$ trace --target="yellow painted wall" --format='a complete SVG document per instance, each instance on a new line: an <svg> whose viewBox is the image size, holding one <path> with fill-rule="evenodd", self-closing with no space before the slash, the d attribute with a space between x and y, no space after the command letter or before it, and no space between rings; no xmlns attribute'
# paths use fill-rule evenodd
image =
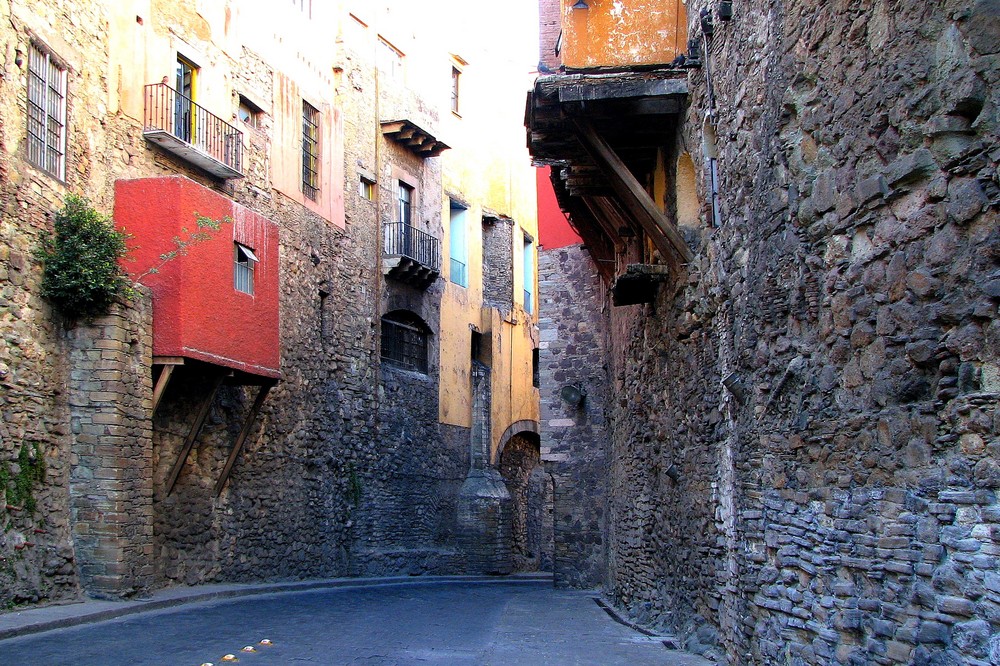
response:
<svg viewBox="0 0 1000 666"><path fill-rule="evenodd" d="M523 229L538 239L534 171L524 144L522 123L525 95L534 80L530 66L518 66L500 40L474 40L462 27L482 8L470 3L455 3L455 12L438 14L452 40L446 41L439 59L442 70L441 113L442 138L453 147L442 155L444 196L442 206L445 237L442 244L445 284L441 310L441 362L440 419L445 424L471 426L470 331L473 327L489 339L491 354L492 399L491 448L494 458L500 437L515 421L539 419L539 391L532 387L532 349L537 346L537 315L527 316L521 307L523 284L521 250ZM513 310L504 317L498 310L482 307L482 216L484 211L513 219L512 255L514 267ZM464 289L450 281L449 197L468 203L467 229L469 287ZM451 66L461 69L459 115L452 113L450 103Z"/></svg>
<svg viewBox="0 0 1000 666"><path fill-rule="evenodd" d="M588 8L573 9L576 0L559 0L562 4L562 63L569 68L622 67L632 65L648 65L669 63L679 54L686 50L687 35L686 22L686 4L681 0L586 0Z"/></svg>

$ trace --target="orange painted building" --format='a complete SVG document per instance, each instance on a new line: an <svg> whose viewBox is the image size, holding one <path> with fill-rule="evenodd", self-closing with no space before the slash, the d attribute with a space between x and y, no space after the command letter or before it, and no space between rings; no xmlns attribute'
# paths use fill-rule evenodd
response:
<svg viewBox="0 0 1000 666"><path fill-rule="evenodd" d="M568 69L618 68L657 65L669 62L687 49L686 3L681 0L563 0L561 4L561 35L556 46L563 65Z"/></svg>

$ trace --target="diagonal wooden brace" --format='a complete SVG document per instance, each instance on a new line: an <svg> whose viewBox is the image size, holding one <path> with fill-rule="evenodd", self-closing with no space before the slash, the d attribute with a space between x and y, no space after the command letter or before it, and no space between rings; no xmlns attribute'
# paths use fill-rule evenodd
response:
<svg viewBox="0 0 1000 666"><path fill-rule="evenodd" d="M245 418L243 425L231 451L221 475L214 487L214 491L216 498L220 495L231 473L234 464L240 453L261 408L270 390L274 385L274 381L260 386L254 402Z"/></svg>
<svg viewBox="0 0 1000 666"><path fill-rule="evenodd" d="M676 228L659 210L649 195L606 141L601 137L587 120L577 117L574 121L577 130L576 135L586 151L598 165L611 184L614 191L665 259L679 258L681 264L690 262L693 256L685 241Z"/></svg>
<svg viewBox="0 0 1000 666"><path fill-rule="evenodd" d="M195 441L202 429L206 420L212 404L227 373L219 372L213 377L211 389L201 404L191 429L183 445L180 453L171 471L167 484L167 496L171 493Z"/></svg>

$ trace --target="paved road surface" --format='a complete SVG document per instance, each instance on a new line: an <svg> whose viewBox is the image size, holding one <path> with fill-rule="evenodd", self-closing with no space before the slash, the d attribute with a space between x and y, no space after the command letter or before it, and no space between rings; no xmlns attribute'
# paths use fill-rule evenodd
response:
<svg viewBox="0 0 1000 666"><path fill-rule="evenodd" d="M593 602L594 593L554 590L548 584L524 583L445 583L311 590L197 603L123 618L0 641L0 666L29 666L199 665L207 662L222 666L222 656L235 653L241 666L302 665L501 665L700 666L711 663L695 656L666 649L661 640L647 637L615 622ZM255 645L256 653L240 652L247 645ZM266 638L272 645L259 645Z"/></svg>

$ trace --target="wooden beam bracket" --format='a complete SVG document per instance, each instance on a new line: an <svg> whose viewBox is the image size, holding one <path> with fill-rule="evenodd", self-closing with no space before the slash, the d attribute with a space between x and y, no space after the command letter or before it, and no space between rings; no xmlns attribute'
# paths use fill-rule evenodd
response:
<svg viewBox="0 0 1000 666"><path fill-rule="evenodd" d="M198 412L170 474L166 486L167 490L166 495L170 495L185 464L194 443L201 431L220 387L228 372L217 372L212 379L212 384L208 393L200 405Z"/></svg>
<svg viewBox="0 0 1000 666"><path fill-rule="evenodd" d="M241 430L228 457L224 468L214 488L214 493L216 497L220 495L230 475L235 462L239 455L268 394L276 382L272 382L261 385L254 401L244 420Z"/></svg>
<svg viewBox="0 0 1000 666"><path fill-rule="evenodd" d="M574 121L579 141L605 174L618 197L650 238L664 259L679 259L681 264L692 261L693 254L672 222L658 209L650 196L611 147L596 131L588 120L576 117Z"/></svg>

